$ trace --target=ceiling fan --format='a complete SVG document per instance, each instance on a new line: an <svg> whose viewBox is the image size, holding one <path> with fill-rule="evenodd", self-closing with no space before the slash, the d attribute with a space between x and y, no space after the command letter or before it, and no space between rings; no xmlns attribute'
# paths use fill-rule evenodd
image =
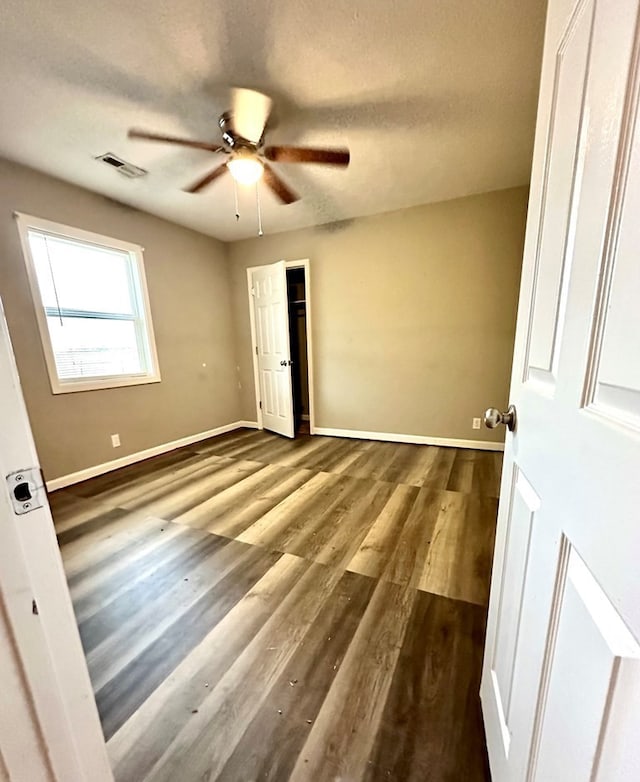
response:
<svg viewBox="0 0 640 782"><path fill-rule="evenodd" d="M312 163L342 167L348 166L350 159L349 150L345 148L335 149L282 146L264 146L265 128L271 112L272 100L267 96L257 91L236 87L232 91L232 108L220 116L218 123L222 132L222 145L153 133L131 128L127 134L130 138L164 142L226 155L229 158L184 190L190 193L197 193L228 172L236 182L246 185L256 184L260 177L282 203L289 204L298 201L300 197L276 173L269 163Z"/></svg>

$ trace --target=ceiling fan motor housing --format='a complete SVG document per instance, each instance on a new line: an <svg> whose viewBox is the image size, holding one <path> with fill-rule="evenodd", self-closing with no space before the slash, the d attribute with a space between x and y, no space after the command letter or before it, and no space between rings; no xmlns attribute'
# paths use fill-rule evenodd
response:
<svg viewBox="0 0 640 782"><path fill-rule="evenodd" d="M244 138L236 133L233 128L233 117L232 113L227 111L222 114L219 118L218 123L221 129L224 142L232 149L236 150L243 147L254 152L258 149L259 144L254 143L249 140Z"/></svg>

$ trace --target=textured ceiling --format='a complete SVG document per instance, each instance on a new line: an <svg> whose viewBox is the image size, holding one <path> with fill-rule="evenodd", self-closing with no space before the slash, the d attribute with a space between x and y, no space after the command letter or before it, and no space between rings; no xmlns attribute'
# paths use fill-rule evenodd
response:
<svg viewBox="0 0 640 782"><path fill-rule="evenodd" d="M353 158L346 171L311 166L278 166L280 174L304 196L300 203L280 206L269 192L262 191L264 232L281 231L527 183L531 161L545 6L540 0L324 0L111 0L88 2L77 0L2 0L0 32L0 75L2 82L0 155L224 240L256 235L255 192L240 193L241 220L235 223L230 176L195 196L180 190L218 162L212 154L126 139L128 126L219 141L217 118L228 106L228 87L243 86L262 90L275 99L275 109L267 138L270 143L349 145ZM150 171L146 178L130 181L92 158L108 151Z"/></svg>

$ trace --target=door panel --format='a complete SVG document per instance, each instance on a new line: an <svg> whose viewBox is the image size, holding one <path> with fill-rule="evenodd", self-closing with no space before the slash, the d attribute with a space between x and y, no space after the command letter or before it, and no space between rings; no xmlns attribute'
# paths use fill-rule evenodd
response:
<svg viewBox="0 0 640 782"><path fill-rule="evenodd" d="M566 282L570 273L572 204L577 197L581 178L582 157L578 140L581 125L593 16L593 0L581 0L570 15L555 52L555 64L542 188L542 202L535 259L533 299L525 380L530 378L552 386L554 382L555 367L562 330L563 306L567 291Z"/></svg>
<svg viewBox="0 0 640 782"><path fill-rule="evenodd" d="M261 267L251 270L251 293L253 302L256 339L258 373L262 410L262 417L264 428L289 437L294 437L293 399L290 361L288 304L285 263L282 261L275 264Z"/></svg>
<svg viewBox="0 0 640 782"><path fill-rule="evenodd" d="M481 692L493 782L629 781L640 779L640 750L636 749L640 717L640 580L636 577L640 547L640 306L639 234L640 170L637 142L637 113L640 96L639 0L550 0L548 15L511 390L518 415L517 429L507 435Z"/></svg>
<svg viewBox="0 0 640 782"><path fill-rule="evenodd" d="M497 707L502 738L507 754L510 741L510 705L516 655L518 644L523 597L530 551L532 532L540 502L534 490L523 475L515 468L511 496L511 505L507 516L506 529L505 554L501 579L497 625L498 631L494 643L490 668L492 688Z"/></svg>
<svg viewBox="0 0 640 782"><path fill-rule="evenodd" d="M640 363L636 360L640 349L640 277L637 273L637 249L640 244L640 184L637 173L640 169L640 144L637 125L640 82L632 84L628 102L628 112L622 130L623 136L613 190L615 201L612 205L612 218L601 266L596 323L592 346L592 358L587 378L587 406L611 419L640 428Z"/></svg>
<svg viewBox="0 0 640 782"><path fill-rule="evenodd" d="M576 550L565 539L563 543L554 614L556 618L550 630L543 667L546 675L538 697L538 728L534 736L530 764L532 779L561 779L569 767L575 780L592 780L597 769L601 738L606 732L609 720L609 705L622 681L640 680L640 646ZM625 673L620 681L617 676L623 668Z"/></svg>

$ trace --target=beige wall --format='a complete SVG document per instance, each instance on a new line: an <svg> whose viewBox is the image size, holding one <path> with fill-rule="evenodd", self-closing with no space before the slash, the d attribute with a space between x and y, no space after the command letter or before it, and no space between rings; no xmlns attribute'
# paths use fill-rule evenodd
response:
<svg viewBox="0 0 640 782"><path fill-rule="evenodd" d="M238 362L241 381L241 418L256 419L246 276L246 268L279 260L310 259L315 385L316 425L322 427L467 439L502 440L503 431L472 430L472 421L489 405L502 406L507 403L528 191L523 187L428 205L338 224L242 241L230 244Z"/></svg>
<svg viewBox="0 0 640 782"><path fill-rule="evenodd" d="M0 295L4 304L23 389L43 469L47 480L239 419L230 295L230 280L225 246L217 241L6 161L0 161ZM146 272L162 381L156 384L56 395L51 392L13 214L15 210L143 245ZM122 447L112 449L110 433L120 433Z"/></svg>
<svg viewBox="0 0 640 782"><path fill-rule="evenodd" d="M481 440L502 439L503 433L471 430L471 420L490 404L505 405L507 396L528 189L507 190L316 228L224 244L18 165L0 160L0 289L38 450L46 478L50 479L241 419L256 420L245 268L282 259L311 258L316 424L322 427ZM20 211L142 245L162 378L159 384L56 395L51 393L13 212ZM113 450L109 435L118 432L123 446Z"/></svg>

